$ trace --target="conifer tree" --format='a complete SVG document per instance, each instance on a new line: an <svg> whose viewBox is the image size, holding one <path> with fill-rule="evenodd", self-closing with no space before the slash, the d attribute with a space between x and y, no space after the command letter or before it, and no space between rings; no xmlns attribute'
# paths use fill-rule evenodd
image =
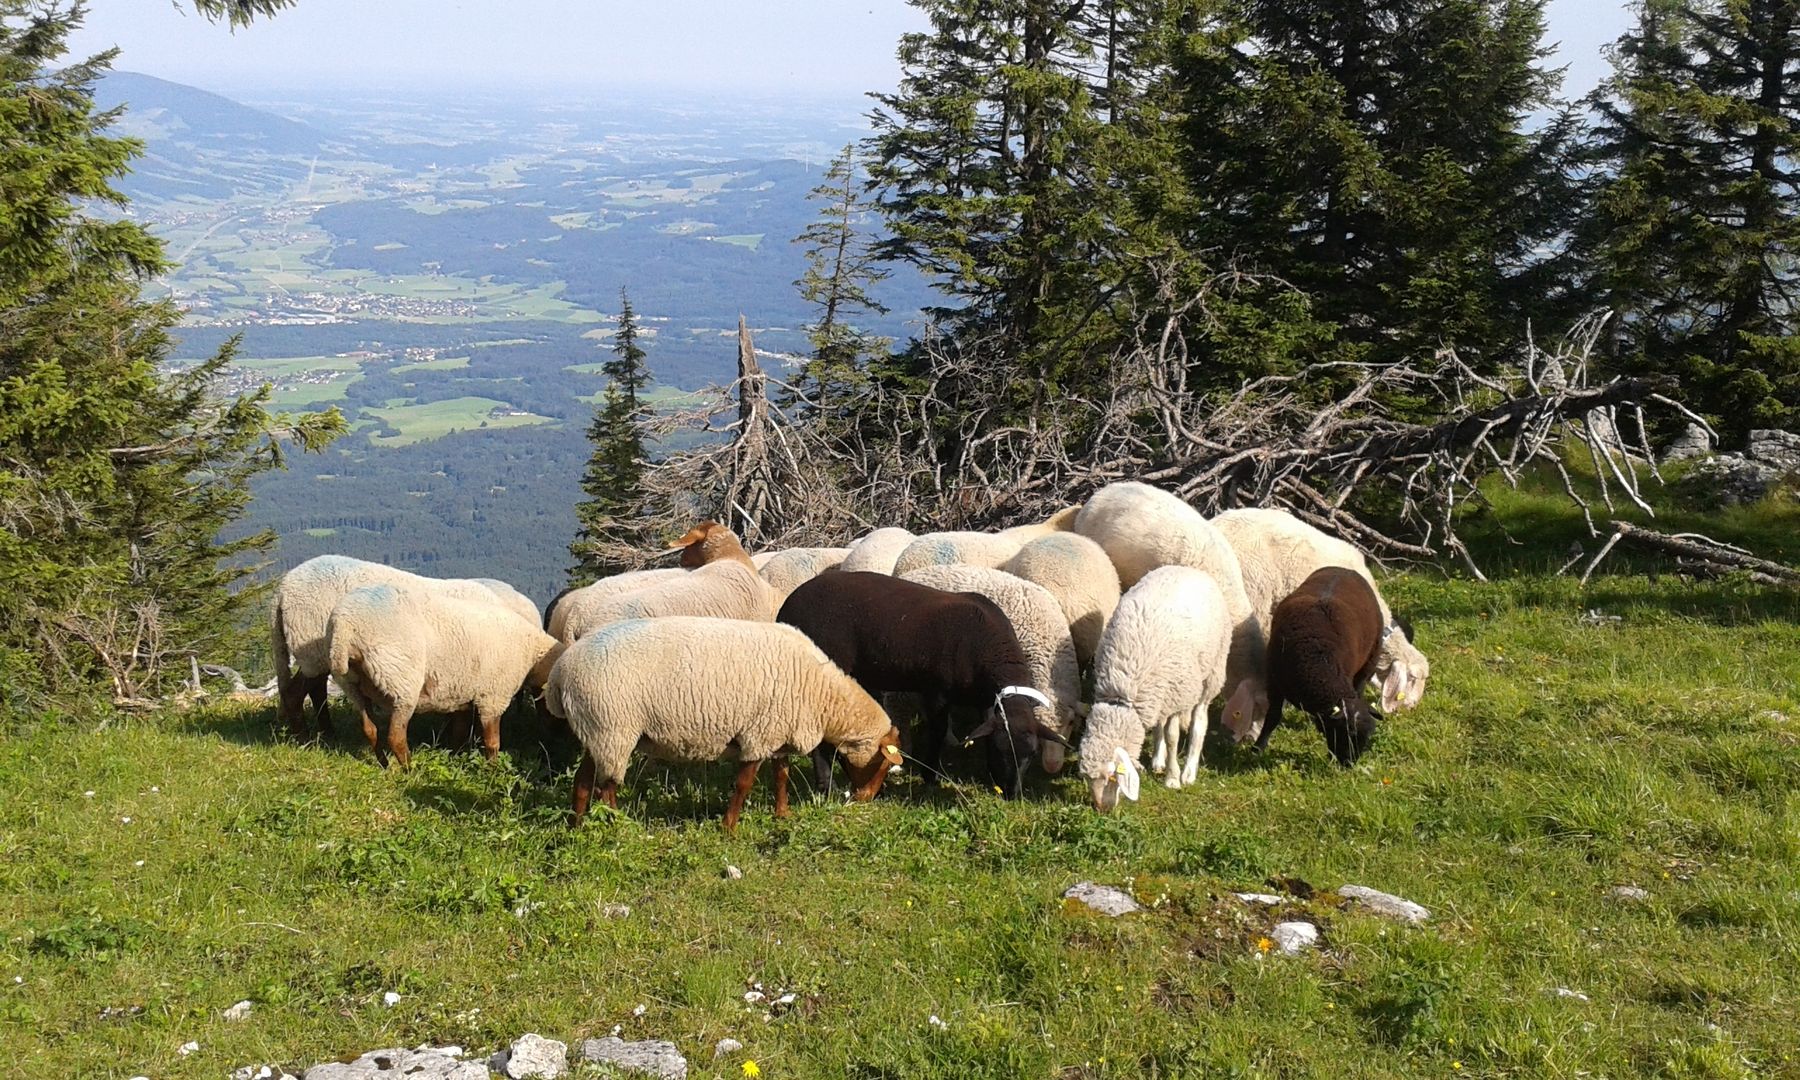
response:
<svg viewBox="0 0 1800 1080"><path fill-rule="evenodd" d="M646 411L638 394L652 381L644 350L638 343L641 331L626 290L622 288L619 322L612 344L613 357L601 366L609 380L602 401L586 434L595 447L580 484L587 498L575 508L580 530L570 549L577 561L570 573L571 585L582 585L624 568L625 564L608 554L609 545L634 544L641 539L632 521L646 456L642 428Z"/></svg>
<svg viewBox="0 0 1800 1080"><path fill-rule="evenodd" d="M1299 288L1314 315L1334 328L1338 355L1379 361L1427 355L1440 344L1454 343L1469 360L1497 359L1522 338L1530 321L1545 335L1568 318L1567 267L1558 241L1570 224L1578 190L1570 176L1575 121L1562 114L1533 129L1531 114L1553 107L1557 74L1542 69L1543 0L1221 0L1187 39L1176 73L1187 131L1180 159L1189 174L1183 233L1190 248L1225 251Z"/></svg>
<svg viewBox="0 0 1800 1080"><path fill-rule="evenodd" d="M173 371L171 330L181 317L174 305L141 299L142 282L165 267L162 246L139 223L97 216L90 207L125 202L112 186L141 148L137 143L105 134L112 115L95 112L92 89L114 54L65 63L67 37L81 23L82 9L0 0L0 186L6 205L0 216L0 595L0 684L7 687L0 709L85 699L93 689L124 703L153 699L187 672L188 656L215 657L223 634L234 632L243 597L230 591L275 539L268 534L219 539L246 509L251 477L279 464L281 437L317 449L345 428L337 410L293 418L270 414L267 391L225 398L214 389L232 347L187 370Z"/></svg>
<svg viewBox="0 0 1800 1080"><path fill-rule="evenodd" d="M818 216L794 241L805 246L806 270L796 284L802 298L818 310L818 318L807 327L813 355L801 372L800 387L820 410L825 410L855 382L863 359L886 346L887 342L858 328L853 321L859 315L884 315L889 310L873 297L869 290L891 273L881 266L859 227L868 209L853 143L836 155L821 182L809 195L809 199L823 203Z"/></svg>
<svg viewBox="0 0 1800 1080"><path fill-rule="evenodd" d="M1623 370L1666 372L1681 376L1688 399L1737 436L1753 427L1792 427L1800 417L1800 340L1795 337L1794 307L1800 288L1800 55L1800 0L1639 0L1637 26L1613 47L1614 75L1595 95L1601 189L1584 239L1596 265L1595 288L1615 313L1611 350Z"/></svg>

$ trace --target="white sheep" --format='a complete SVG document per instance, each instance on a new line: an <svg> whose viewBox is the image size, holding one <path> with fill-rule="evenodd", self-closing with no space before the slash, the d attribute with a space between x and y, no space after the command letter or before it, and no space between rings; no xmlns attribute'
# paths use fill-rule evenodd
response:
<svg viewBox="0 0 1800 1080"><path fill-rule="evenodd" d="M1122 592L1117 571L1103 549L1091 539L1073 532L1051 533L1027 543L1000 569L1046 588L1059 604L1069 627L1080 664L1091 667L1104 626L1116 607Z"/></svg>
<svg viewBox="0 0 1800 1080"><path fill-rule="evenodd" d="M771 586L778 595L777 605L798 586L824 572L840 565L848 555L848 547L810 547L760 553L752 557L759 573Z"/></svg>
<svg viewBox="0 0 1800 1080"><path fill-rule="evenodd" d="M1279 508L1243 508L1219 514L1211 521L1238 554L1246 593L1267 627L1276 605L1292 593L1315 571L1328 565L1354 570L1374 587L1384 625L1382 641L1375 668L1384 713L1415 706L1422 697L1429 675L1429 662L1399 626L1372 575L1362 552L1347 542L1322 531ZM1253 729L1244 737L1254 737Z"/></svg>
<svg viewBox="0 0 1800 1080"><path fill-rule="evenodd" d="M1063 738L1072 741L1080 712L1080 674L1076 651L1063 612L1052 595L1042 587L999 570L969 566L927 566L898 575L906 580L944 591L980 593L996 603L1012 625L1031 672L1031 686L1041 691L1049 701L1050 723ZM1066 747L1054 740L1046 739L1040 741L1040 761L1046 772L1055 775L1063 768Z"/></svg>
<svg viewBox="0 0 1800 1080"><path fill-rule="evenodd" d="M324 555L309 559L286 572L278 583L271 612L271 648L277 680L279 717L296 736L305 734L303 703L310 694L321 732L327 727L326 686L328 659L325 634L331 611L348 592L364 586L387 583L490 603L521 618L503 604L493 587L474 580L429 578L393 567L339 555Z"/></svg>
<svg viewBox="0 0 1800 1080"><path fill-rule="evenodd" d="M1125 593L1104 632L1095 664L1095 697L1080 750L1080 775L1089 782L1094 807L1104 812L1113 809L1121 791L1134 799L1137 781L1136 764L1147 734L1158 736L1151 769L1163 775L1166 787L1177 788L1196 779L1208 720L1208 705L1225 688L1232 623L1224 597L1212 575L1182 565L1152 570ZM1181 762L1179 744L1184 719L1188 730L1187 759Z"/></svg>
<svg viewBox="0 0 1800 1080"><path fill-rule="evenodd" d="M786 816L787 754L809 752L822 742L833 745L846 759L856 799L873 798L889 768L900 763L899 734L879 704L798 630L790 626L701 618L674 617L618 622L599 630L571 646L552 670L544 697L549 712L566 720L585 751L575 782L572 823L581 821L597 780L605 803L616 808L616 793L634 749L667 761L706 762L730 757L742 762L724 826L733 830L761 762L775 757L776 816Z"/></svg>
<svg viewBox="0 0 1800 1080"><path fill-rule="evenodd" d="M620 573L566 592L553 601L547 613L545 629L560 640L570 640L564 632L571 612L579 609L598 606L622 594L633 592L677 579L691 572L682 568L658 568Z"/></svg>
<svg viewBox="0 0 1800 1080"><path fill-rule="evenodd" d="M989 533L966 531L924 533L912 541L896 559L892 574L899 577L912 570L930 566L965 565L995 569L1014 555L1021 545L1020 541Z"/></svg>
<svg viewBox="0 0 1800 1080"><path fill-rule="evenodd" d="M504 607L513 612L534 626L541 626L542 614L533 601L508 583L497 579L485 578L470 579L486 587L496 595Z"/></svg>
<svg viewBox="0 0 1800 1080"><path fill-rule="evenodd" d="M540 688L564 647L539 627L492 603L405 584L384 583L353 589L332 609L326 632L329 672L361 711L365 736L384 766L389 752L403 768L409 764L407 727L414 712L451 713L470 708L481 728L485 755L492 761L498 754L500 716L524 684ZM371 713L387 715L386 753L380 746Z"/></svg>
<svg viewBox="0 0 1800 1080"><path fill-rule="evenodd" d="M1042 522L1003 529L997 535L1016 541L1022 545L1042 537L1071 532L1081 507L1079 503L1064 508Z"/></svg>
<svg viewBox="0 0 1800 1080"><path fill-rule="evenodd" d="M1267 709L1265 660L1266 632L1263 616L1254 609L1246 593L1235 551L1216 528L1178 497L1140 482L1119 482L1101 489L1085 504L1075 520L1075 531L1094 540L1104 549L1118 571L1122 587L1128 590L1141 578L1158 567L1176 565L1197 568L1211 574L1224 597L1234 628L1228 684L1230 697L1225 707L1227 719L1257 727Z"/></svg>
<svg viewBox="0 0 1800 1080"><path fill-rule="evenodd" d="M558 608L568 607L559 640L574 642L611 623L630 619L690 616L772 623L781 604L774 589L748 565L735 561L719 561L684 573L681 577L655 582L645 588L611 595L596 601L565 602Z"/></svg>
<svg viewBox="0 0 1800 1080"><path fill-rule="evenodd" d="M892 574L895 562L901 553L917 537L907 529L894 527L885 527L874 530L852 543L839 569L844 572L869 572Z"/></svg>

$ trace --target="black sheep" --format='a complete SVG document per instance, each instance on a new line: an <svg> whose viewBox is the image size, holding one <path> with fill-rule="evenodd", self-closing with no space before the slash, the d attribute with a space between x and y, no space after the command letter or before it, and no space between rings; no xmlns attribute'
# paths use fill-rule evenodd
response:
<svg viewBox="0 0 1800 1080"><path fill-rule="evenodd" d="M945 592L875 572L842 572L820 576L801 585L787 599L776 618L805 632L822 651L869 693L916 692L924 696L926 723L919 756L928 786L937 783L951 707L974 707L986 718L967 738L985 740L989 773L1007 798L1018 796L1026 764L1039 755L1039 738L1062 738L1034 717L1034 695L1001 692L1030 687L1030 670L1012 625L997 605L980 594ZM821 747L814 757L821 789L829 785L831 751Z"/></svg>
<svg viewBox="0 0 1800 1080"><path fill-rule="evenodd" d="M1314 572L1274 609L1267 651L1269 712L1255 746L1265 750L1272 732L1280 723L1283 703L1290 700L1309 713L1338 763L1352 765L1374 737L1376 720L1360 691L1373 673L1384 629L1377 595L1364 577L1351 569L1327 566Z"/></svg>

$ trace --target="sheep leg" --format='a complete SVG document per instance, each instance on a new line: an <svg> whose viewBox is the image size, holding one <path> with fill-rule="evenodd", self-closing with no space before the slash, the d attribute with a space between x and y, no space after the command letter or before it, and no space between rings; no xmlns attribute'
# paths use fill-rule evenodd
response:
<svg viewBox="0 0 1800 1080"><path fill-rule="evenodd" d="M572 809L569 824L573 827L580 824L589 809L596 771L596 763L592 753L585 752L575 775L573 791ZM616 784L608 784L609 791L616 788Z"/></svg>
<svg viewBox="0 0 1800 1080"><path fill-rule="evenodd" d="M480 725L484 755L489 762L496 762L499 752L501 719L505 706L503 705L501 710L481 709L476 710L476 718Z"/></svg>
<svg viewBox="0 0 1800 1080"><path fill-rule="evenodd" d="M389 753L403 770L410 767L410 754L408 742L408 727L414 711L414 705L396 702L391 710L387 727L387 745Z"/></svg>
<svg viewBox="0 0 1800 1080"><path fill-rule="evenodd" d="M1166 743L1166 725L1162 725L1154 732L1155 738L1154 754L1151 764L1151 771L1158 775L1164 774L1165 769L1167 748Z"/></svg>
<svg viewBox="0 0 1800 1080"><path fill-rule="evenodd" d="M1172 789L1179 789L1183 784L1180 752L1181 716L1177 712L1164 719L1162 734L1158 744L1157 759L1165 763L1164 786Z"/></svg>
<svg viewBox="0 0 1800 1080"><path fill-rule="evenodd" d="M1272 734L1281 722L1284 700L1280 692L1272 687L1269 694L1269 705L1262 729L1255 743L1255 748L1259 753L1265 751Z"/></svg>
<svg viewBox="0 0 1800 1080"><path fill-rule="evenodd" d="M774 769L775 805L774 814L777 819L789 817L788 788L788 777L789 763L786 756L777 758Z"/></svg>
<svg viewBox="0 0 1800 1080"><path fill-rule="evenodd" d="M306 694L311 700L314 708L316 733L322 737L330 737L333 733L328 703L329 675L321 675L306 681Z"/></svg>
<svg viewBox="0 0 1800 1080"><path fill-rule="evenodd" d="M305 713L305 702L312 680L296 674L283 685L279 686L278 718L285 723L291 736L297 740L305 740L308 735Z"/></svg>
<svg viewBox="0 0 1800 1080"><path fill-rule="evenodd" d="M460 710L453 714L445 732L445 749L455 751L464 748L470 741L472 724L471 713L475 711L471 708L470 710Z"/></svg>
<svg viewBox="0 0 1800 1080"><path fill-rule="evenodd" d="M733 795L724 817L723 826L728 833L734 832L743 808L762 764L761 760L745 761L740 767L736 778Z"/></svg>
<svg viewBox="0 0 1800 1080"><path fill-rule="evenodd" d="M829 744L821 742L811 753L816 789L822 795L829 796L832 789L834 748Z"/></svg>
<svg viewBox="0 0 1800 1080"><path fill-rule="evenodd" d="M934 788L938 786L942 776L944 746L949 730L951 706L948 698L941 695L930 695L924 702L925 721L920 755L924 768L923 782L925 787Z"/></svg>
<svg viewBox="0 0 1800 1080"><path fill-rule="evenodd" d="M1201 702L1194 706L1191 714L1188 732L1189 744L1185 763L1182 770L1182 783L1191 784L1196 781L1209 719L1207 702Z"/></svg>

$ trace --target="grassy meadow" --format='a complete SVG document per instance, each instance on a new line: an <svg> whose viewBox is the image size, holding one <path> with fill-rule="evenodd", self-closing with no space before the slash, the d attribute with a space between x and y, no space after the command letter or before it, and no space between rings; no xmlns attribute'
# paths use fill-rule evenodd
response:
<svg viewBox="0 0 1800 1080"><path fill-rule="evenodd" d="M1624 561L1585 589L1533 569L1542 552L1495 543L1491 585L1416 573L1387 580L1392 605L1413 617L1434 674L1421 708L1392 718L1358 767L1338 769L1308 723L1290 720L1264 757L1215 742L1196 787L1172 793L1147 776L1142 801L1101 818L1074 777L1040 779L1023 802L1002 803L964 759L953 788L928 796L909 769L869 806L799 802L790 820L774 820L761 784L735 837L719 830L730 770L643 765L626 781L619 812L565 828L573 748L513 718L499 764L436 748L431 718L414 723L421 750L410 773L382 772L348 734L312 747L272 735L270 707L230 702L87 729L48 721L0 736L0 1018L14 1035L0 1075L219 1077L246 1063L303 1066L381 1046L434 1042L493 1049L530 1030L568 1041L607 1034L674 1039L698 1076L740 1076L749 1060L767 1077L1800 1077L1800 598L1746 584L1645 576ZM1431 909L1417 928L1345 907L1330 890L1351 882L1391 891ZM1082 879L1129 888L1148 910L1109 920L1061 897ZM1295 958L1263 949L1272 923L1295 917L1321 927L1321 949ZM1794 532L1791 509L1707 518L1715 536ZM1232 898L1251 889L1285 896L1274 911ZM1519 536L1534 503L1521 495L1505 507ZM790 1005L745 1004L752 983ZM728 1036L745 1050L714 1062L712 1044ZM1545 509L1543 543L1569 527ZM252 1015L232 1023L220 1012L247 998ZM1648 891L1642 902L1612 896L1621 884Z"/></svg>

